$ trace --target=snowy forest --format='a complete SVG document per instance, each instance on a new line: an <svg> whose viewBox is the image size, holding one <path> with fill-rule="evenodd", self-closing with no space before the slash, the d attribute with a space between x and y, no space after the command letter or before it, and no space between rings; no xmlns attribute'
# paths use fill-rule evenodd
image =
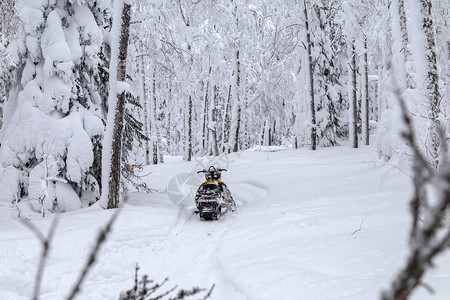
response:
<svg viewBox="0 0 450 300"><path fill-rule="evenodd" d="M163 155L182 155L189 162L193 157L247 149L257 145L286 145L311 148L335 146L349 141L353 147L369 143L369 133L376 134L377 151L384 160L396 158L402 162L408 154L405 144L399 137L401 122L398 102L392 91L393 81L407 97L408 111L413 117L429 162L436 169L439 165L439 140L436 127L443 126L448 130L448 110L450 30L448 24L450 10L448 1L223 1L131 1L127 28L128 49L122 63L127 65L123 80L110 81L110 77L117 74L119 29L114 33L113 18L121 19L121 6L115 9L110 1L43 1L2 1L2 74L1 184L1 201L14 202L27 195L31 199L42 198L42 182L51 176L54 180L53 192L73 189L82 202L69 205L86 206L98 201L101 191L102 153L107 137L104 133L115 115L108 115L109 107L117 102L116 93L124 97L121 166L164 163ZM54 194L43 200L46 211L71 209L53 206Z"/></svg>
<svg viewBox="0 0 450 300"><path fill-rule="evenodd" d="M406 178L394 178L403 188L404 209L402 236L409 236L409 259L390 290L382 293L382 299L406 299L418 286L426 286L422 279L435 257L450 245L448 211L450 203L450 179L447 155L450 126L450 2L446 0L64 0L0 0L0 220L52 218L59 213L84 211L80 208L118 208L126 192L138 192L140 196L129 196L131 205L138 205L143 194L167 198L167 181L182 170L194 171L200 161L218 161L225 156L237 160L236 169L246 170L246 153L254 153L249 162L264 151L264 159L287 159L276 173L260 170L266 185L254 182L245 187L230 173L236 180L237 217L226 217L239 222L239 207L250 206L246 191L271 190L269 176L287 173L293 177L317 174L316 186L323 177L322 165L298 165L297 173L290 165L302 157L328 159L333 155L340 167L339 154L356 165L373 154L373 164ZM254 288L244 299L299 299L293 291L279 297ZM241 295L228 294L216 286L217 299L240 299L247 287L235 288ZM366 294L320 298L319 294L309 294L305 299L369 299ZM385 278L373 285L380 291L390 283ZM30 299L31 291L22 298L12 292L7 299ZM395 278L394 270L387 270L383 277ZM384 175L367 176L378 182ZM347 184L342 176L339 191ZM62 299L59 293L47 299ZM399 192L394 188L386 196Z"/></svg>

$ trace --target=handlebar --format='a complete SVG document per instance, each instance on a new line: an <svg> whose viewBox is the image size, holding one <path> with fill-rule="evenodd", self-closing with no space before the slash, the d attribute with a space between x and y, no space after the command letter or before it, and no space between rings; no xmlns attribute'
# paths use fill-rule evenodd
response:
<svg viewBox="0 0 450 300"><path fill-rule="evenodd" d="M204 169L200 171L197 172L197 174L200 173L205 173L217 171L218 172L227 171L227 169L219 169L221 168L215 169L213 166L214 170L211 170L207 169L209 170ZM212 167L211 165L210 169Z"/></svg>

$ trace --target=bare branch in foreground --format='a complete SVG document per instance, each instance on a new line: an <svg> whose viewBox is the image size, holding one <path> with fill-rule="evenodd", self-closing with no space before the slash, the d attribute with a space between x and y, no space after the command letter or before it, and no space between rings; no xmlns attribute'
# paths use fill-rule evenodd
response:
<svg viewBox="0 0 450 300"><path fill-rule="evenodd" d="M38 268L36 275L34 289L32 299L35 300L39 299L40 289L47 259L50 248L59 219L59 215L56 215L53 220L46 238L39 229L33 224L27 220L21 219L22 224L23 224L31 231L35 234L41 244L42 248L41 256L40 256Z"/></svg>
<svg viewBox="0 0 450 300"><path fill-rule="evenodd" d="M414 157L412 170L413 174L414 193L410 205L413 221L410 236L410 252L406 264L393 281L390 288L382 293L381 300L406 300L418 286L425 286L430 292L432 288L421 281L428 270L433 267L433 259L448 248L450 243L450 231L449 220L446 220L446 213L450 205L450 166L447 159L443 159L441 170L435 170L430 167L419 148L411 120L406 109L406 104L398 86L394 91L399 101L406 129L403 135L414 151ZM441 146L445 140L445 135L443 130L440 130ZM446 147L442 147L440 155L445 158Z"/></svg>
<svg viewBox="0 0 450 300"><path fill-rule="evenodd" d="M154 281L149 279L147 275L143 275L141 279L137 279L140 277L138 275L140 267L136 264L135 271L134 286L130 289L126 291L121 292L119 300L139 300L143 299L148 300L161 300L165 299L170 300L179 300L186 299L199 294L206 291L206 289L195 287L187 290L183 289L179 289L174 296L170 295L177 289L177 285L174 286L162 292L159 290L169 281L167 277L163 282L159 283L155 283ZM214 283L202 299L203 300L209 299L215 286Z"/></svg>
<svg viewBox="0 0 450 300"><path fill-rule="evenodd" d="M205 300L209 298L210 298L211 295L213 290L214 290L215 286L215 284L213 284L210 289L206 296L201 300Z"/></svg>

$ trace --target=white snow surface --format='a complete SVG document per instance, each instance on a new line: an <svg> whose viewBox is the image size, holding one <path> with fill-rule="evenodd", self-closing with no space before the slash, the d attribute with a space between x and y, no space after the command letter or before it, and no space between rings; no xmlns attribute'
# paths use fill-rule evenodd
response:
<svg viewBox="0 0 450 300"><path fill-rule="evenodd" d="M246 299L329 299L364 300L379 299L380 291L388 287L393 277L403 264L407 253L407 237L410 223L408 204L411 191L410 179L402 173L378 162L374 146L353 149L347 146L316 150L289 150L270 153L251 151L230 155L228 170L222 176L233 194L238 206L236 213L226 212L219 221L201 221L191 208L174 205L165 193L131 193L129 203L123 210L86 281L79 299L117 299L121 291L133 287L134 266L139 262L141 274L160 281L169 276L171 285L187 288L198 286L207 288L216 283L211 299L235 300ZM41 299L64 299L74 282L100 227L105 224L114 211L94 207L69 212L61 215L42 283ZM6 213L16 214L15 210L2 206L0 210L0 298L4 300L30 299L40 253L39 241L19 221L4 217ZM174 175L199 169L195 162L184 162L175 157L167 157L165 164L146 167L142 174L152 173L145 178L150 187L163 190ZM446 254L436 260L436 267L424 280L437 293L432 296L420 287L411 299L449 299L450 255ZM33 223L44 232L48 231L54 215L43 218L33 215Z"/></svg>

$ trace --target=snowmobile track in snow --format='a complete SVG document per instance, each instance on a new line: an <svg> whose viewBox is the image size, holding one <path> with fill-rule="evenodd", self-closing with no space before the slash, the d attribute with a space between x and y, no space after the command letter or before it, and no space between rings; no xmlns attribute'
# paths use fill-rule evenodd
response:
<svg viewBox="0 0 450 300"><path fill-rule="evenodd" d="M239 216L239 211L245 208L248 203L258 201L268 194L268 189L256 182L245 181L237 183L230 184L230 188L237 205L236 212L229 210L221 216L220 220L206 221L201 221L198 215L191 209L181 207L176 220L167 236L157 238L153 244L160 251L155 251L151 254L156 256L156 260L162 262L164 268L173 279L185 277L187 274L191 274L190 279L198 286L201 282L204 287L211 286L214 282L216 285L216 292L221 295L225 294L229 295L229 299L245 299L241 293L237 291L227 275L221 265L218 254L223 237ZM170 252L171 256L166 256L167 252Z"/></svg>

